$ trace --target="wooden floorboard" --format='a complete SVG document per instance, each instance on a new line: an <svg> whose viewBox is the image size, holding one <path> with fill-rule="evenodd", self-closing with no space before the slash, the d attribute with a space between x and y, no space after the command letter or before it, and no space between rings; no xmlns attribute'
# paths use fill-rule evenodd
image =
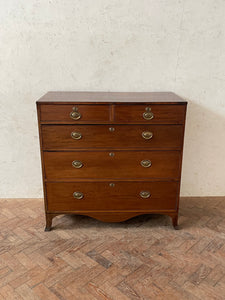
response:
<svg viewBox="0 0 225 300"><path fill-rule="evenodd" d="M42 299L46 300L65 299L110 299L114 300L133 299L212 299L225 300L225 197L215 197L193 198L181 198L179 221L180 230L176 231L171 225L171 220L168 216L152 215L139 216L122 223L105 223L83 216L59 216L53 219L53 230L49 232L44 232L45 221L42 199L0 199L0 299Z"/></svg>

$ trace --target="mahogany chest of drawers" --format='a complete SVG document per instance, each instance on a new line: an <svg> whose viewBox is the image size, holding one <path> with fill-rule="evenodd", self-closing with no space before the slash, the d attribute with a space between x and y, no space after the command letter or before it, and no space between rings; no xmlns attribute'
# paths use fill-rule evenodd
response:
<svg viewBox="0 0 225 300"><path fill-rule="evenodd" d="M186 111L187 102L173 93L167 92L141 93L77 92L49 92L37 101L37 105L42 164L46 222L46 231L51 230L52 220L58 214L78 214L90 216L103 221L116 222L122 221L138 215L155 213L168 215L172 218L173 226L177 228L183 143Z"/></svg>

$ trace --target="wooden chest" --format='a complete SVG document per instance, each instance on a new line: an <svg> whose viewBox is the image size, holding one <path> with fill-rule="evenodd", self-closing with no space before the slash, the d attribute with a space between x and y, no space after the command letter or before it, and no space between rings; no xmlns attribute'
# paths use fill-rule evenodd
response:
<svg viewBox="0 0 225 300"><path fill-rule="evenodd" d="M53 217L60 214L76 214L87 215L103 221L116 222L122 221L138 215L155 213L168 215L172 218L173 226L177 229L183 143L186 111L187 102L173 93L167 92L143 93L75 92L49 92L37 101L37 105L41 151L46 220L46 231L50 230Z"/></svg>

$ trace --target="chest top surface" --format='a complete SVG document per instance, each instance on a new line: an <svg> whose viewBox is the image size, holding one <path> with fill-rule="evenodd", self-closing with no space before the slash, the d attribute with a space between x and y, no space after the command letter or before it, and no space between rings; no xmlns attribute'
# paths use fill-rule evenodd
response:
<svg viewBox="0 0 225 300"><path fill-rule="evenodd" d="M108 104L113 103L117 104L130 103L141 103L174 104L179 104L183 105L187 104L187 101L175 94L171 92L89 92L71 91L67 92L59 91L52 91L47 93L38 100L36 104L69 104L74 102L82 104Z"/></svg>

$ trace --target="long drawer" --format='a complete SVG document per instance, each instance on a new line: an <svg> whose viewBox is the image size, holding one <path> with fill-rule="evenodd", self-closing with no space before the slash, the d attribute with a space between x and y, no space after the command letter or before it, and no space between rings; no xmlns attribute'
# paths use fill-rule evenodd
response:
<svg viewBox="0 0 225 300"><path fill-rule="evenodd" d="M175 210L177 204L178 182L116 182L112 183L106 182L86 182L52 183L48 182L46 184L48 199L48 211L77 211L81 210L86 211L90 210L94 211L109 210L158 210Z"/></svg>
<svg viewBox="0 0 225 300"><path fill-rule="evenodd" d="M44 157L45 175L47 180L59 180L63 181L64 179L91 178L95 179L100 178L161 178L166 178L179 179L180 169L180 151L81 151L83 152L76 151L71 152L44 152Z"/></svg>
<svg viewBox="0 0 225 300"><path fill-rule="evenodd" d="M183 129L182 125L103 125L42 125L42 129L43 149L46 150L69 149L90 148L132 148L139 147L151 149L170 149L177 150L182 148L182 141Z"/></svg>

